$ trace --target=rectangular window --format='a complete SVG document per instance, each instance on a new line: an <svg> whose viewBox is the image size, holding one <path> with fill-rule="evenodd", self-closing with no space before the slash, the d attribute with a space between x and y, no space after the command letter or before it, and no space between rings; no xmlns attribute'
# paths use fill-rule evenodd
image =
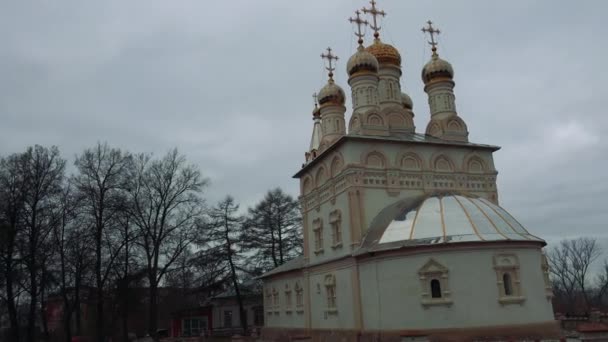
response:
<svg viewBox="0 0 608 342"><path fill-rule="evenodd" d="M254 319L254 325L257 326L263 326L264 324L264 319L263 308L261 307L255 307L254 309L253 307Z"/></svg>
<svg viewBox="0 0 608 342"><path fill-rule="evenodd" d="M182 335L187 337L190 336L191 336L191 324L190 319L184 319L183 322L183 328Z"/></svg>
<svg viewBox="0 0 608 342"><path fill-rule="evenodd" d="M318 218L313 221L314 240L315 246L315 252L318 253L322 252L323 248L323 223L321 218Z"/></svg>
<svg viewBox="0 0 608 342"><path fill-rule="evenodd" d="M330 213L330 222L332 230L332 247L337 247L341 246L342 242L341 219L341 213L339 210L335 210Z"/></svg>
<svg viewBox="0 0 608 342"><path fill-rule="evenodd" d="M278 310L280 306L279 297L279 292L275 289L273 289L273 305L276 311L277 310Z"/></svg>
<svg viewBox="0 0 608 342"><path fill-rule="evenodd" d="M340 244L342 241L342 236L340 222L338 221L332 223L333 243L334 246Z"/></svg>
<svg viewBox="0 0 608 342"><path fill-rule="evenodd" d="M335 285L331 285L326 287L327 293L327 298L328 308L336 308L336 302Z"/></svg>
<svg viewBox="0 0 608 342"><path fill-rule="evenodd" d="M289 308L293 305L292 304L291 291L289 290L287 291L285 291L286 303L286 307Z"/></svg>
<svg viewBox="0 0 608 342"><path fill-rule="evenodd" d="M224 327L227 328L231 328L232 326L232 311L228 310L224 311Z"/></svg>
<svg viewBox="0 0 608 342"><path fill-rule="evenodd" d="M296 289L296 305L299 307L303 306L303 290L301 289Z"/></svg>
<svg viewBox="0 0 608 342"><path fill-rule="evenodd" d="M182 336L188 337L193 336L200 336L201 334L201 329L203 328L202 324L202 320L199 318L186 318L184 319L183 320L183 329Z"/></svg>
<svg viewBox="0 0 608 342"><path fill-rule="evenodd" d="M322 232L319 228L318 230L315 230L315 250L318 251L322 250L323 248L323 241Z"/></svg>

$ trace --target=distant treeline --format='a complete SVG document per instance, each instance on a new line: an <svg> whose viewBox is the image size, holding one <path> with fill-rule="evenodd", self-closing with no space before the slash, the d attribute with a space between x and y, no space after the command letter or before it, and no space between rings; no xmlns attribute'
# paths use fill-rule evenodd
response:
<svg viewBox="0 0 608 342"><path fill-rule="evenodd" d="M563 240L557 245L548 247L547 255L549 262L553 295L554 311L567 316L575 316L587 315L594 309L604 311L608 310L608 259L602 259L603 252L594 238L581 237L576 239ZM599 272L593 273L589 271L599 262L603 262Z"/></svg>
<svg viewBox="0 0 608 342"><path fill-rule="evenodd" d="M72 336L81 335L81 303L84 291L95 299L95 340L101 342L127 320L132 299L128 294L131 288L146 288L149 312L147 317L148 331L153 337L157 330L159 288L164 286L205 291L210 295L234 287L243 314L239 285L247 278L254 277L283 263L302 252L301 221L298 202L278 188L269 191L259 203L242 215L235 200L229 196L213 206L205 202L204 192L209 183L198 166L191 163L175 149L160 158L146 153L135 154L100 143L75 156L75 175L66 175L66 162L57 147L32 146L23 152L0 157L0 320L7 319L11 327L5 332L7 340L33 342L50 338L44 303L50 294L62 298L63 339L69 342ZM128 340L127 332L124 328L120 340ZM108 309L113 307L110 320Z"/></svg>

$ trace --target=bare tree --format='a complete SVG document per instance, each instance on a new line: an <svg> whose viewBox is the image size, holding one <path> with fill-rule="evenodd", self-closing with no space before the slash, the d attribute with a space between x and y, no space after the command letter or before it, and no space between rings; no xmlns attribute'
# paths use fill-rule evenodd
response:
<svg viewBox="0 0 608 342"><path fill-rule="evenodd" d="M242 238L245 248L253 253L251 259L253 264L262 271L268 271L299 255L302 251L301 224L301 216L298 202L278 188L268 191L263 200L258 203L254 208L250 208Z"/></svg>
<svg viewBox="0 0 608 342"><path fill-rule="evenodd" d="M118 258L114 268L115 297L115 318L121 320L122 341L129 342L128 319L129 315L135 307L138 299L133 288L141 283L141 279L145 277L145 273L138 262L140 258L136 249L136 242L139 237L137 228L133 223L129 212L127 209L127 202L125 202L125 211L119 216L120 227L117 233L124 246L120 258Z"/></svg>
<svg viewBox="0 0 608 342"><path fill-rule="evenodd" d="M21 213L23 209L23 200L24 174L20 172L21 164L21 158L19 154L14 154L0 160L0 257L2 276L4 279L5 294L3 299L6 303L10 324L9 338L14 341L20 341L19 321L17 310L17 299L19 296L18 284L19 278L22 274L20 256L18 253L17 242L22 226L20 223Z"/></svg>
<svg viewBox="0 0 608 342"><path fill-rule="evenodd" d="M601 271L597 274L595 283L596 287L596 291L595 302L598 306L604 306L604 299L608 292L608 260L604 259Z"/></svg>
<svg viewBox="0 0 608 342"><path fill-rule="evenodd" d="M196 270L193 253L190 248L186 248L180 256L175 261L171 271L166 274L164 282L166 286L179 288L183 290L183 293L187 293L195 287L196 277Z"/></svg>
<svg viewBox="0 0 608 342"><path fill-rule="evenodd" d="M95 147L86 150L76 158L75 164L79 173L72 179L78 193L80 206L83 215L83 219L89 221L92 231L95 259L94 267L96 292L96 314L97 342L103 342L105 330L104 311L104 291L110 272L122 246L117 243L111 231L116 227L117 216L124 208L123 204L125 200L124 193L126 182L127 170L130 165L130 157L128 153L124 153L118 149L112 148L105 144L98 143Z"/></svg>
<svg viewBox="0 0 608 342"><path fill-rule="evenodd" d="M203 248L205 256L208 260L215 259L214 263L221 263L222 261L226 264L230 281L235 293L239 309L239 315L243 334L247 334L247 323L239 283L239 279L238 270L242 259L241 250L242 248L241 233L243 217L237 214L239 207L231 196L228 196L209 211L209 221L205 226L205 231L201 232Z"/></svg>
<svg viewBox="0 0 608 342"><path fill-rule="evenodd" d="M79 220L78 204L70 183L63 188L58 215L60 219L60 223L56 225L53 234L53 242L56 248L56 253L58 273L58 289L63 301L63 325L66 342L72 341L72 317L76 316L76 335L81 335L80 298L83 281L92 265L92 261L90 255L93 250L90 246L92 241L90 227L81 224Z"/></svg>
<svg viewBox="0 0 608 342"><path fill-rule="evenodd" d="M574 310L575 301L578 294L582 295L587 310L590 305L590 301L588 285L588 275L590 266L597 260L601 253L595 239L589 238L577 238L579 239L565 240L561 241L560 245L552 249L548 256L551 272L553 276L553 280L557 287L558 291L563 293L566 297L569 310Z"/></svg>
<svg viewBox="0 0 608 342"><path fill-rule="evenodd" d="M133 223L138 229L138 243L141 247L144 255L148 281L150 306L148 328L150 335L156 338L158 314L158 287L160 282L176 261L186 249L194 236L197 220L201 217L203 210L202 192L207 183L198 168L188 163L185 157L180 155L176 148L157 160L153 160L147 155L140 155L135 158L130 178L129 191L130 201L129 208Z"/></svg>
<svg viewBox="0 0 608 342"><path fill-rule="evenodd" d="M60 156L59 151L56 147L48 148L37 145L28 149L21 155L20 170L23 174L24 185L23 190L23 209L21 213L23 228L23 237L20 241L20 252L23 258L23 262L28 273L27 292L29 296L29 307L27 328L27 340L33 342L36 338L35 322L41 298L38 296L43 296L48 275L46 262L50 256L50 235L58 220L55 214L64 176L65 162ZM43 333L48 334L45 324ZM42 322L46 322L43 317Z"/></svg>

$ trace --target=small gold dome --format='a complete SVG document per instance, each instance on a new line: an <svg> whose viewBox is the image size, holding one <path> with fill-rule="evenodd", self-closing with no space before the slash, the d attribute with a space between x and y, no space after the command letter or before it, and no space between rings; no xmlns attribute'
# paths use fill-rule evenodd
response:
<svg viewBox="0 0 608 342"><path fill-rule="evenodd" d="M391 45L381 42L380 39L375 39L373 44L367 47L366 50L367 51L374 55L380 64L391 64L397 66L401 66L401 57L397 49Z"/></svg>
<svg viewBox="0 0 608 342"><path fill-rule="evenodd" d="M378 71L379 65L378 61L375 56L367 51L360 45L356 52L350 58L347 63L347 73L350 75L360 71L370 71L374 73Z"/></svg>
<svg viewBox="0 0 608 342"><path fill-rule="evenodd" d="M429 82L433 79L439 77L446 77L451 79L454 75L454 71L450 63L440 58L437 54L433 54L432 59L423 67L422 72L422 79L425 84Z"/></svg>
<svg viewBox="0 0 608 342"><path fill-rule="evenodd" d="M340 87L334 83L333 79L329 79L327 84L320 90L318 94L319 104L322 106L326 104L340 105L344 105L345 101L345 94L341 87Z"/></svg>

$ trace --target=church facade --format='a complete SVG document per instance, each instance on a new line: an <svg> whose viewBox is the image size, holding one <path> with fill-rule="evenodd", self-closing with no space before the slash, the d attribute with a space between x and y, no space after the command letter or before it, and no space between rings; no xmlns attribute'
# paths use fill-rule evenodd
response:
<svg viewBox="0 0 608 342"><path fill-rule="evenodd" d="M430 23L423 30L431 35L432 57L422 70L422 78L430 109L430 117L424 133L415 133L413 105L409 96L401 91L401 56L395 48L380 39L377 17L384 14L373 1L363 12L371 16L371 27L375 32L373 42L365 47L360 27L365 23L358 12L350 20L358 26L358 49L347 62L347 70L353 110L347 123L344 91L333 79L333 55L330 49L322 56L329 61L329 79L318 95L318 104L313 111L313 133L303 166L294 176L300 180L304 246L303 255L263 275L265 327L262 334L263 340L274 341L306 340L315 341L395 341L425 339L545 339L559 336L558 326L553 316L547 260L541 251L546 242L530 233L499 204L493 153L500 147L469 142L467 124L456 112L453 67L438 55L434 35L438 33Z"/></svg>

